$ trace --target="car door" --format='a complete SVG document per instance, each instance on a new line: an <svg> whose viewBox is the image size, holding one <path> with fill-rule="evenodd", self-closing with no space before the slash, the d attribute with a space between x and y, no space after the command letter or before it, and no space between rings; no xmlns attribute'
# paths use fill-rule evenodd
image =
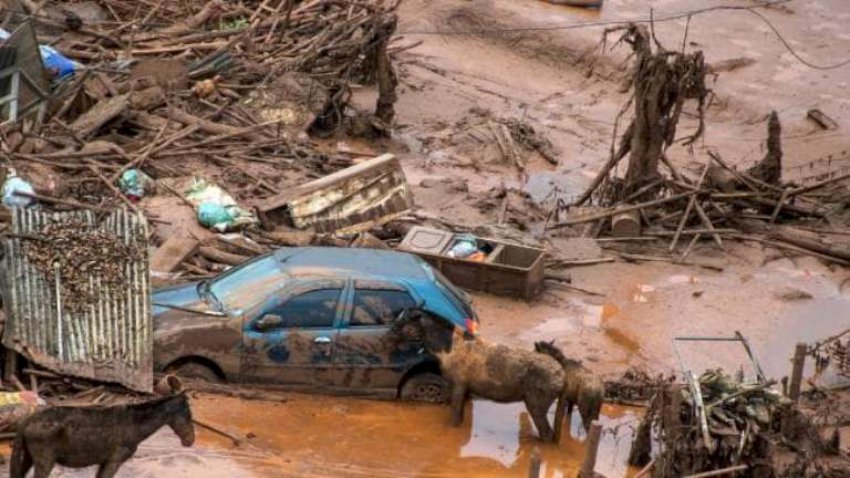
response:
<svg viewBox="0 0 850 478"><path fill-rule="evenodd" d="M241 373L243 382L290 386L294 384L298 388L321 388L332 384L333 360L338 332L338 326L342 317L344 280L323 280L319 281L292 284L270 300L248 313L245 318L243 328L243 345Z"/></svg>
<svg viewBox="0 0 850 478"><path fill-rule="evenodd" d="M385 336L394 321L404 309L413 307L418 303L411 293L402 285L386 281L354 280L344 321L341 328L334 359L336 370L334 381L338 387L356 390L395 389L404 373L412 365L421 361L423 352L421 344L406 343L390 345Z"/></svg>

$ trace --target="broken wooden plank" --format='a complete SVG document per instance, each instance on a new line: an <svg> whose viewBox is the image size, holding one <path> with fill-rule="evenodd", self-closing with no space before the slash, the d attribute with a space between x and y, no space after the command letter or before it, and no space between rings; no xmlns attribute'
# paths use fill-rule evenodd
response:
<svg viewBox="0 0 850 478"><path fill-rule="evenodd" d="M182 262L193 254L198 250L199 243L196 239L189 237L173 235L166 240L154 253L151 259L151 270L159 272L173 272Z"/></svg>
<svg viewBox="0 0 850 478"><path fill-rule="evenodd" d="M130 94L122 94L124 95L115 96L101 101L74 121L69 127L78 136L83 138L95 132L105 124L119 115L127 109L130 98Z"/></svg>
<svg viewBox="0 0 850 478"><path fill-rule="evenodd" d="M820 127L825 130L833 130L838 128L838 123L833 119L825 114L821 110L814 108L816 109L810 109L807 113L807 117L814 122Z"/></svg>

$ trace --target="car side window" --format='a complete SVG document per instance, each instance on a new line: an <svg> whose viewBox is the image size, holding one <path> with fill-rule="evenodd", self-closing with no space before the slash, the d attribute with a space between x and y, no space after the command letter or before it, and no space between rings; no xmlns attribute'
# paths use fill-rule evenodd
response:
<svg viewBox="0 0 850 478"><path fill-rule="evenodd" d="M404 309L415 307L416 303L412 297L405 291L397 290L365 289L355 289L353 304L353 312L350 322L350 326L363 326L390 325Z"/></svg>
<svg viewBox="0 0 850 478"><path fill-rule="evenodd" d="M342 289L336 288L329 288L310 291L291 297L283 303L269 310L255 322L255 328L264 332L289 328L321 328L333 326L337 305ZM273 317L273 321L267 320Z"/></svg>

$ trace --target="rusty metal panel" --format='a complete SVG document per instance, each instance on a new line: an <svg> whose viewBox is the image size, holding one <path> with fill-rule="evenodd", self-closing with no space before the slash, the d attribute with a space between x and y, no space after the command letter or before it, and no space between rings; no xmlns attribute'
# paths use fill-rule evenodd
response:
<svg viewBox="0 0 850 478"><path fill-rule="evenodd" d="M16 52L15 63L24 79L21 83L18 94L18 118L25 116L34 108L46 103L50 94L50 81L45 70L35 32L32 22L26 21L12 33L4 45L15 48Z"/></svg>
<svg viewBox="0 0 850 478"><path fill-rule="evenodd" d="M99 287L101 279L94 274L89 279L94 286L104 291L99 300L84 311L74 312L58 308L54 282L37 271L29 262L22 251L21 236L33 234L50 221L78 218L91 225L95 224L123 239L126 244L134 244L147 251L147 227L144 218L125 210L115 211L98 224L92 212L51 213L30 209L16 208L13 213L12 234L5 239L2 263L2 291L7 320L2 343L45 367L62 374L121 384L138 391L151 391L153 379L151 299L147 253L127 263L125 270L127 279L126 290L116 295L106 287Z"/></svg>
<svg viewBox="0 0 850 478"><path fill-rule="evenodd" d="M276 196L260 204L257 209L263 225L269 226L286 222L299 229L311 229L320 233L349 234L366 230L394 219L408 212L413 206L413 199L399 161L392 155L388 154L374 158Z"/></svg>

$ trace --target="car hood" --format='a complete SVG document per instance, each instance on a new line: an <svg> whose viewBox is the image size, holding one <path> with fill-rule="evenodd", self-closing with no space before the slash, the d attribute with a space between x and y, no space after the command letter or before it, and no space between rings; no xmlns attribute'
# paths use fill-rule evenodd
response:
<svg viewBox="0 0 850 478"><path fill-rule="evenodd" d="M174 311L174 309L155 304L164 304L187 308L197 308L201 309L206 308L203 300L200 296L198 290L198 283L194 282L155 290L152 295L153 309L153 316L156 318L168 312Z"/></svg>

